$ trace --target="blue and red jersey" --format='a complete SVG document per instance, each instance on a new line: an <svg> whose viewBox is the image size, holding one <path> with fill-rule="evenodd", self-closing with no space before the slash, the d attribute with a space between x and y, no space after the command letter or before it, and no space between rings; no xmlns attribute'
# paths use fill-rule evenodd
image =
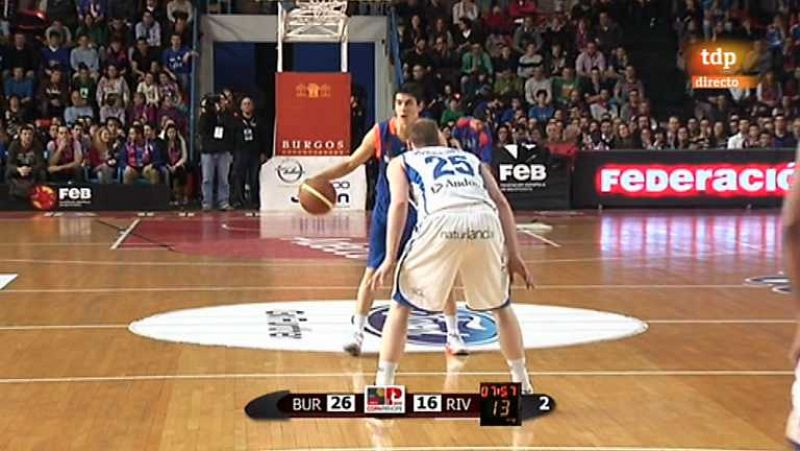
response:
<svg viewBox="0 0 800 451"><path fill-rule="evenodd" d="M390 201L390 193L386 171L389 163L391 159L404 153L407 149L406 142L399 138L397 130L396 119L393 118L386 121L383 121L375 125L374 129L375 137L375 155L379 162L379 166L378 177L376 185L375 202L374 210L379 211L384 215L388 212L388 208Z"/></svg>
<svg viewBox="0 0 800 451"><path fill-rule="evenodd" d="M484 163L491 164L492 160L493 144L493 140L491 135L485 127L481 130L478 129L474 119L470 117L463 117L457 121L452 130L452 136L461 144L462 150L469 152L475 155Z"/></svg>

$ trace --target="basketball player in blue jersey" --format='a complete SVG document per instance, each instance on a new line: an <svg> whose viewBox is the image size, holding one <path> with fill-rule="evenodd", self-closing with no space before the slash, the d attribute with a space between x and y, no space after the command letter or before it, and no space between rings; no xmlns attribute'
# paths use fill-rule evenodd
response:
<svg viewBox="0 0 800 451"><path fill-rule="evenodd" d="M394 274L393 304L384 326L376 382L377 386L393 385L398 362L404 350L408 319L412 308L430 312L441 312L456 278L460 276L467 304L471 310L491 311L497 322L500 347L509 365L512 381L521 383L523 394L533 394L533 388L527 372L523 342L519 323L510 303L510 285L514 274L521 276L528 288L532 287L532 279L519 251L513 212L487 167L473 154L443 146L444 139L434 121L422 119L412 124L409 132L412 149L391 162L386 171L391 198L388 214L386 258L374 273L371 283L374 290L388 277ZM410 200L416 202L418 220L411 238L402 252L400 246Z"/></svg>
<svg viewBox="0 0 800 451"><path fill-rule="evenodd" d="M357 302L353 320L354 330L344 345L344 351L354 356L361 354L367 316L374 300L374 292L371 288L369 282L374 271L385 258L386 228L386 220L390 197L385 170L391 160L406 151L407 134L410 125L418 119L421 108L421 95L415 85L408 84L401 87L395 94L393 118L376 124L366 135L359 146L347 160L320 173L316 177L329 181L340 178L354 171L370 160L374 155L379 161L379 172L376 187L375 201L371 219L368 262L357 293ZM455 355L466 355L468 350L458 330L455 301L451 298L448 302L444 312L447 337L445 351ZM410 236L416 221L416 213L414 209L409 209L405 229L402 235L401 247Z"/></svg>
<svg viewBox="0 0 800 451"><path fill-rule="evenodd" d="M453 127L452 134L453 138L457 140L463 150L471 153L478 157L484 164L492 164L493 146L493 140L490 132L487 128L485 122L486 117L485 113L481 112L472 117L465 117L458 119Z"/></svg>
<svg viewBox="0 0 800 451"><path fill-rule="evenodd" d="M800 318L800 169L796 169L791 189L784 202L782 214L783 240L783 252L785 271L791 282L792 288L791 292L797 317ZM790 351L790 359L795 368L795 380L791 390L792 410L789 416L786 427L786 436L796 451L800 451L800 321ZM800 168L800 146L797 160L798 168Z"/></svg>

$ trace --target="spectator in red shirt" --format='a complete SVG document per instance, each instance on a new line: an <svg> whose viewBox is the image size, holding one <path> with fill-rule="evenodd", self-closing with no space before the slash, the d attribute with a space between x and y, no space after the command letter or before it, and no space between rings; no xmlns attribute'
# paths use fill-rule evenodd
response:
<svg viewBox="0 0 800 451"><path fill-rule="evenodd" d="M577 135L574 127L570 126L562 133L559 129L557 121L550 121L547 125L545 130L546 138L546 146L552 155L559 156L568 159L571 164L577 153L578 147L575 139Z"/></svg>
<svg viewBox="0 0 800 451"><path fill-rule="evenodd" d="M514 24L509 17L502 9L499 5L495 5L490 12L484 19L484 25L486 30L491 33L510 34L513 29Z"/></svg>
<svg viewBox="0 0 800 451"><path fill-rule="evenodd" d="M50 156L47 169L49 174L49 178L57 182L65 182L80 181L82 178L81 168L83 160L83 151L80 143L72 138L69 128L63 125L58 127L57 135L55 139L48 144L47 149Z"/></svg>
<svg viewBox="0 0 800 451"><path fill-rule="evenodd" d="M116 155L114 147L116 143L108 129L105 127L101 127L95 132L88 156L90 171L97 179L99 183L103 184L114 183L117 165Z"/></svg>
<svg viewBox="0 0 800 451"><path fill-rule="evenodd" d="M516 21L518 21L526 16L535 16L537 12L537 3L533 0L514 0L509 6L509 16Z"/></svg>

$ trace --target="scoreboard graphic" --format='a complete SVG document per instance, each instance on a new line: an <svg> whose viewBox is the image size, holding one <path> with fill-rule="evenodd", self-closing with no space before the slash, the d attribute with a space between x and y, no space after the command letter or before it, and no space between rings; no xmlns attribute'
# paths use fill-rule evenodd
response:
<svg viewBox="0 0 800 451"><path fill-rule="evenodd" d="M524 421L548 414L555 410L556 402L551 396L544 394L522 395L520 383L501 382L497 383L481 383L479 393L407 393L404 386L366 386L363 393L312 393L294 394L288 391L273 392L255 399L245 407L246 414L254 420L283 421L298 418L340 419L349 418L478 418L481 426L520 426Z"/></svg>

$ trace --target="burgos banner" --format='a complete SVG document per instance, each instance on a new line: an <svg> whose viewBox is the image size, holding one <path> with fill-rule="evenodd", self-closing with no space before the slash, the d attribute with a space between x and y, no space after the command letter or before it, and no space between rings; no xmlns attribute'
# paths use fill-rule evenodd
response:
<svg viewBox="0 0 800 451"><path fill-rule="evenodd" d="M282 72L276 74L276 126L275 155L294 156L340 156L349 155L351 150L350 135L350 115L351 77L349 73L310 73Z"/></svg>

